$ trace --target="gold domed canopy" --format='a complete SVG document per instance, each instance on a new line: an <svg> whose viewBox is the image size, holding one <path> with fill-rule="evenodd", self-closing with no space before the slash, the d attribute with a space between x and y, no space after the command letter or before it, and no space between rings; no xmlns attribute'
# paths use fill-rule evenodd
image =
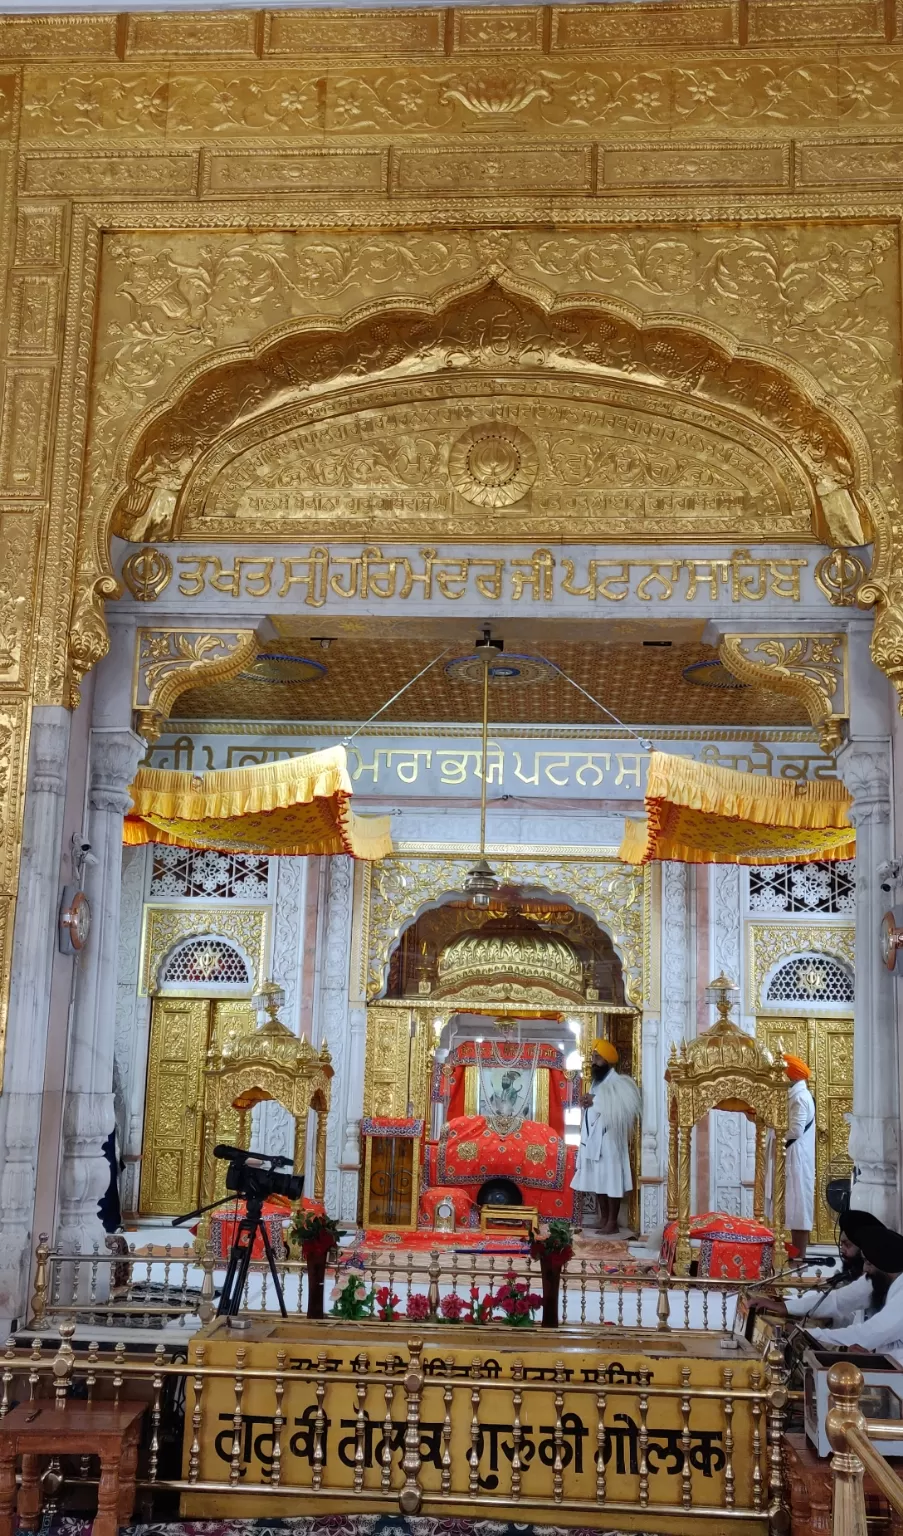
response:
<svg viewBox="0 0 903 1536"><path fill-rule="evenodd" d="M497 931L464 933L451 941L439 955L437 996L477 997L481 999L522 1001L582 1001L584 992L582 963L574 948L561 937L541 931Z"/></svg>

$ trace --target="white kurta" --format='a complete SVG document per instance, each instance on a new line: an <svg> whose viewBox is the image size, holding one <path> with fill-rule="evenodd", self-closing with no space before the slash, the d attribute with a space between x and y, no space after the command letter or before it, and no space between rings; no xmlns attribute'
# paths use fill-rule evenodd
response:
<svg viewBox="0 0 903 1536"><path fill-rule="evenodd" d="M804 1081L791 1082L788 1094L788 1120L786 1160L786 1224L789 1229L810 1232L814 1222L815 1171L815 1150L816 1144L814 1100Z"/></svg>
<svg viewBox="0 0 903 1536"><path fill-rule="evenodd" d="M871 1351L891 1350L898 1351L903 1347L903 1274L892 1282L883 1308L864 1321L848 1326L831 1330L813 1329L809 1330L818 1343L827 1348L856 1345Z"/></svg>
<svg viewBox="0 0 903 1536"><path fill-rule="evenodd" d="M610 1112L612 1080L617 1074L613 1072L601 1083L595 1084L592 1089L594 1104L584 1110L580 1143L572 1185L573 1190L619 1199L633 1189L629 1157L629 1138L631 1127L625 1126L623 1113L617 1116L613 1125ZM633 1086L638 1098L638 1091L630 1078L625 1080Z"/></svg>

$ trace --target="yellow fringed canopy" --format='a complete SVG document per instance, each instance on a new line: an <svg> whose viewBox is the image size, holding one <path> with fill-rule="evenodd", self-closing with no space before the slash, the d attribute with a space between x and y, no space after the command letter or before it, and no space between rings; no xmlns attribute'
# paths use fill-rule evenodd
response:
<svg viewBox="0 0 903 1536"><path fill-rule="evenodd" d="M656 751L650 758L645 801L647 818L627 821L619 858L635 866L654 860L700 863L763 864L851 858L855 852L855 835L847 816L852 797L841 781L830 779L800 782L740 772Z"/></svg>
<svg viewBox="0 0 903 1536"><path fill-rule="evenodd" d="M229 770L214 770L202 773L140 768L130 791L134 806L125 821L124 842L133 845L154 842L221 851L280 855L347 854L366 860L377 860L392 853L389 817L356 817L349 804L352 794L345 748L340 746L282 762Z"/></svg>

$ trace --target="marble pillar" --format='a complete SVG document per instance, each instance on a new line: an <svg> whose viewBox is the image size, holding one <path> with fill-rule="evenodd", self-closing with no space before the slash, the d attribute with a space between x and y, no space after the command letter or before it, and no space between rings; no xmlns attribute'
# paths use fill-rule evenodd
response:
<svg viewBox="0 0 903 1536"><path fill-rule="evenodd" d="M848 636L850 739L837 754L838 771L854 798L849 817L856 830L855 972L853 1094L849 1152L855 1166L853 1205L868 1209L896 1229L900 1214L899 1169L900 1108L898 1093L899 1074L895 989L901 984L883 965L879 945L879 922L895 896L882 889L878 867L894 855L891 807L891 722L893 706L890 683L871 663L869 651L870 627L865 621L850 624Z"/></svg>
<svg viewBox="0 0 903 1536"><path fill-rule="evenodd" d="M60 1195L59 1240L62 1246L87 1251L104 1236L96 1207L109 1182L109 1168L101 1149L114 1124L113 1076L122 870L122 822L131 802L127 792L145 748L143 740L130 729L105 726L91 730L87 832L95 862L86 870L85 889L92 906L92 933L78 965L70 1038Z"/></svg>
<svg viewBox="0 0 903 1536"><path fill-rule="evenodd" d="M353 877L353 859L343 855L328 858L325 874L325 900L320 929L321 964L314 1022L315 1036L312 1043L318 1047L324 1038L331 1054L335 1074L328 1118L325 1178L325 1203L329 1213L337 1217L341 1208L341 1182L339 1164L344 1142L345 1114L344 1086L351 1059L351 1041L349 1025L349 992L352 945Z"/></svg>
<svg viewBox="0 0 903 1536"><path fill-rule="evenodd" d="M879 924L892 899L881 887L877 867L892 854L889 744L879 741L853 742L838 755L842 776L854 797L850 817L856 831L856 903L853 1103L848 1150L855 1166L853 1205L867 1209L894 1228L899 1225L899 1119L895 979L882 963L879 947Z"/></svg>
<svg viewBox="0 0 903 1536"><path fill-rule="evenodd" d="M689 866L665 861L661 866L661 1008L660 1027L647 1050L644 1025L644 1057L643 1166L645 1175L652 1164L661 1182L643 1184L642 1229L649 1234L661 1228L665 1223L668 1144L666 1087L664 1073L672 1046L678 1047L692 1032L691 989L691 920Z"/></svg>
<svg viewBox="0 0 903 1536"><path fill-rule="evenodd" d="M6 1324L23 1319L27 1305L28 1276L33 1242L33 1217L52 978L56 948L58 907L64 867L62 845L71 717L63 707L39 706L33 712L25 802L22 847L11 969L4 1089L0 1102L0 1315Z"/></svg>

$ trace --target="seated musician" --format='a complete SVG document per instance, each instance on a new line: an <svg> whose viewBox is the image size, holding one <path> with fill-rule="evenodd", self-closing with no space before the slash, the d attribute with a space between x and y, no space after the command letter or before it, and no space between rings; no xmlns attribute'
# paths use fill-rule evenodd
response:
<svg viewBox="0 0 903 1536"><path fill-rule="evenodd" d="M775 1316L795 1318L818 1317L819 1321L843 1326L850 1324L861 1314L868 1315L873 1306L871 1281L864 1274L864 1261L858 1238L866 1228L883 1227L882 1223L868 1211L847 1210L839 1219L840 1238L838 1246L841 1259L841 1270L825 1284L809 1287L802 1294L781 1299L765 1291L750 1293L749 1303Z"/></svg>
<svg viewBox="0 0 903 1536"><path fill-rule="evenodd" d="M903 1236L882 1226L864 1228L859 1235L859 1243L864 1259L864 1272L871 1283L873 1312L867 1319L847 1326L833 1329L808 1329L813 1338L824 1348L844 1347L871 1352L903 1350Z"/></svg>

